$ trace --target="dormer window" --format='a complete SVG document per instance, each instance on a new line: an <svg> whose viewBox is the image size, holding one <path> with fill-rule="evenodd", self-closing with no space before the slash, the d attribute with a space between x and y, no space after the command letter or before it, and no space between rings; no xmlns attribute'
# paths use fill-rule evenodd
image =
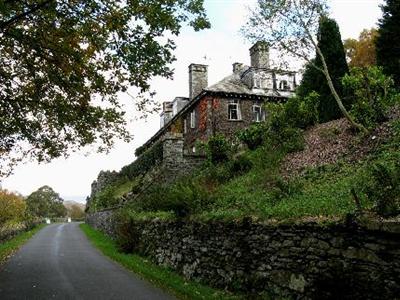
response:
<svg viewBox="0 0 400 300"><path fill-rule="evenodd" d="M289 90L290 88L287 81L285 80L281 80L283 81L280 81L279 85L279 89L282 90Z"/></svg>
<svg viewBox="0 0 400 300"><path fill-rule="evenodd" d="M231 100L228 104L228 119L231 120L241 120L241 114L239 100Z"/></svg>
<svg viewBox="0 0 400 300"><path fill-rule="evenodd" d="M260 78L255 78L254 81L254 88L262 88L262 79Z"/></svg>

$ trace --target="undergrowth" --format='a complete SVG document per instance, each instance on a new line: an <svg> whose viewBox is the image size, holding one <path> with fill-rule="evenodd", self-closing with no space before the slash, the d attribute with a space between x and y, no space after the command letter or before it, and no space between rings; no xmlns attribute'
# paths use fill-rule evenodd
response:
<svg viewBox="0 0 400 300"><path fill-rule="evenodd" d="M5 242L0 244L0 264L4 262L9 256L17 250L36 233L45 226L45 224L41 224L28 231L24 232Z"/></svg>

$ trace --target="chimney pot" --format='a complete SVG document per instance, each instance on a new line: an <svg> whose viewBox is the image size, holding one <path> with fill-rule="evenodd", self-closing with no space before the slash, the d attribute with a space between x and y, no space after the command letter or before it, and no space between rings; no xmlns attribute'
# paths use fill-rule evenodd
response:
<svg viewBox="0 0 400 300"><path fill-rule="evenodd" d="M232 64L233 68L233 73L236 73L242 70L243 66L243 64L241 63L236 62Z"/></svg>

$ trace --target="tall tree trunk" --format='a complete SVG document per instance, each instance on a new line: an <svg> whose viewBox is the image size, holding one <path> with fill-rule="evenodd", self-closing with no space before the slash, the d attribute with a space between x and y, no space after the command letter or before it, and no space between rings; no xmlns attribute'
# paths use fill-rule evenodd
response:
<svg viewBox="0 0 400 300"><path fill-rule="evenodd" d="M326 78L327 82L332 94L334 97L338 105L340 110L348 121L350 122L353 127L365 133L368 133L368 131L363 125L356 122L354 120L350 114L348 112L344 106L339 96L336 91L331 78L329 72L325 59L319 47L315 43L315 45L317 52L321 59L323 66L323 72Z"/></svg>

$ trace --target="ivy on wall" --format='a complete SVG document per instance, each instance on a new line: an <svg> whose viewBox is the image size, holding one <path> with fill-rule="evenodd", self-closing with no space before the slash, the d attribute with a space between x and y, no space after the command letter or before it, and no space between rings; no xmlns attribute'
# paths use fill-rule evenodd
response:
<svg viewBox="0 0 400 300"><path fill-rule="evenodd" d="M143 175L153 167L161 162L163 158L163 142L158 142L142 153L135 161L128 165L123 167L120 172L120 175L127 176L130 180L140 175Z"/></svg>
<svg viewBox="0 0 400 300"><path fill-rule="evenodd" d="M208 98L204 98L200 100L199 105L199 130L201 131L205 131L207 126L207 112Z"/></svg>

